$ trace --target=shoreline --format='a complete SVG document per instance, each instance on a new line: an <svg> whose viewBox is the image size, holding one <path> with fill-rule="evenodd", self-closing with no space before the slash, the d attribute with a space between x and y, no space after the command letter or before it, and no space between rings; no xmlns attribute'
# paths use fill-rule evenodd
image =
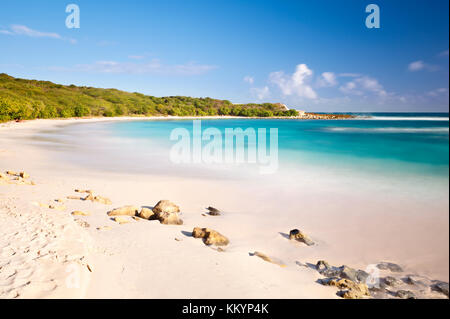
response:
<svg viewBox="0 0 450 319"><path fill-rule="evenodd" d="M127 116L105 117L98 117L94 116L90 117L55 118L45 119L18 120L5 122L0 122L0 127L10 126L15 123L18 124L36 121L61 121L70 124L74 121L84 122L87 121L91 122L116 121L145 120L185 120L218 119L222 120L229 119L264 119L268 120L273 119L287 119L285 120L294 119L302 120L319 119L323 120L326 119L344 119L357 118L353 116L342 118L328 118L336 115L334 114L324 114L306 113L312 115L311 117L307 116L295 116L289 117L285 116L259 117L228 116L164 116Z"/></svg>
<svg viewBox="0 0 450 319"><path fill-rule="evenodd" d="M252 194L251 189L235 193L233 181L213 182L207 179L193 180L185 178L101 172L63 162L57 162L41 148L29 145L29 137L42 129L73 123L126 120L137 120L135 117L56 120L36 120L19 123L13 122L6 126L0 124L0 150L1 170L11 169L28 171L36 182L36 186L22 185L1 185L0 192L7 198L19 203L18 209L39 210L48 216L61 215L71 218L70 212L77 210L88 211L92 216L75 217L91 225L84 229L92 239L94 248L88 256L92 273L85 273L91 279L84 296L92 298L165 298L337 298L335 288L320 285L315 281L323 277L315 270L298 264L316 263L319 259L325 259L337 266L347 262L349 266L364 270L368 263L384 261L370 256L364 256L360 247L355 247L354 258L349 258L351 254L343 254L345 245L355 245L352 238L335 227L337 221L342 218L326 217L319 223L314 216L314 206L310 206L311 213L304 212L298 217L296 206L284 208L283 215L267 226L270 211L276 211L278 202L267 202L267 208L255 206L258 201L264 200L271 188L260 194ZM106 211L125 205L152 206L162 199L168 199L180 206L184 222L182 226L161 225L156 221L134 221L121 225L108 218ZM61 212L46 208L30 206L31 202L39 201L47 203L57 198L76 195L74 188L94 189L95 193L110 198L113 204L107 205L87 201L65 200L66 210ZM197 226L214 228L229 238L232 244L223 252L209 248L200 241L184 234ZM309 247L302 244L291 242L277 232L289 233L290 228L302 227L319 245ZM260 251L287 265L284 269L248 254ZM220 217L203 216L204 210L208 205L217 206L226 211ZM380 223L375 217L361 219L356 212L349 211L347 219L355 217L355 222L362 221ZM337 207L346 207L338 197L332 197L323 207L333 203ZM370 205L366 198L353 198L355 206ZM389 216L394 228L401 222L402 213L397 216ZM406 269L402 276L415 273L414 266L402 265ZM420 224L424 220L416 213L408 217ZM362 225L350 227L341 221L338 225L347 227L350 233ZM197 193L194 189L209 189L207 197ZM438 298L442 295L429 290L430 297ZM158 276L142 272L148 268ZM96 230L104 226L110 226L109 230ZM367 236L376 236L377 232L370 231ZM279 196L280 201L286 200L287 196ZM387 260L398 261L393 255ZM372 198L375 209L378 202ZM303 202L300 207L305 208L307 203ZM432 279L449 280L443 277ZM245 214L255 210L253 215ZM117 278L113 283L109 278ZM214 283L213 287L204 283ZM333 241L339 241L338 247Z"/></svg>

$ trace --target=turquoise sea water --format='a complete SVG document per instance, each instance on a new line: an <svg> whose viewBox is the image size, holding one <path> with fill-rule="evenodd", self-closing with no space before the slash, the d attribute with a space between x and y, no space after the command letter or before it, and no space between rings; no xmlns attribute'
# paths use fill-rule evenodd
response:
<svg viewBox="0 0 450 319"><path fill-rule="evenodd" d="M300 169L304 167L319 167L337 170L356 170L397 174L405 173L447 178L449 173L449 113L363 113L357 119L345 120L309 120L247 119L201 120L202 130L213 127L224 133L227 128L260 128L278 128L279 166L281 171ZM158 149L163 161L165 153L169 162L169 150L176 142L169 139L170 133L175 128L186 128L192 135L193 125L192 120L170 120L166 121L141 121L119 122L103 124L103 129L108 131L113 137L130 139L136 142L149 142L154 150Z"/></svg>

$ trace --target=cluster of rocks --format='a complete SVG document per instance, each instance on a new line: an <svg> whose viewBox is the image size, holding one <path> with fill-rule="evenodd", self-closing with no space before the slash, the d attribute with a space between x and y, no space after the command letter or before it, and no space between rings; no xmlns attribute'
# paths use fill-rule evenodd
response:
<svg viewBox="0 0 450 319"><path fill-rule="evenodd" d="M94 195L92 190L87 190L75 189L76 194L77 193L84 193L88 194L84 197L76 196L67 196L67 199L81 200L86 201L96 202L107 205L111 205L112 204L111 200L105 197L97 195Z"/></svg>
<svg viewBox="0 0 450 319"><path fill-rule="evenodd" d="M27 185L35 185L35 183L29 179L30 175L29 174L25 172L21 172L17 173L13 171L7 171L4 173L0 173L0 184L6 184Z"/></svg>
<svg viewBox="0 0 450 319"><path fill-rule="evenodd" d="M225 236L214 230L209 228L205 228L195 227L192 232L192 236L195 238L201 238L203 241L205 245L225 246L229 244L229 240Z"/></svg>
<svg viewBox="0 0 450 319"><path fill-rule="evenodd" d="M314 113L310 113L304 112L298 116L298 118L303 119L346 119L355 118L355 116L354 115L346 114L326 114Z"/></svg>
<svg viewBox="0 0 450 319"><path fill-rule="evenodd" d="M379 278L371 276L365 271L351 268L345 265L338 267L332 266L324 260L320 260L313 266L324 278L317 280L321 285L334 286L340 290L336 293L341 297L351 299L358 299L371 297L381 299L392 298L394 297L404 299L429 298L432 291L449 296L448 283L433 280L429 280L424 277L420 277L409 275L405 277L401 266L390 262L382 262L376 265L376 268L388 274L383 277L379 273Z"/></svg>
<svg viewBox="0 0 450 319"><path fill-rule="evenodd" d="M139 208L135 206L125 206L111 210L107 214L112 217L125 216L138 217L143 219L152 220L158 220L161 224L170 225L182 225L183 223L182 219L179 217L180 209L177 205L167 200L161 200L151 209L147 207L143 207Z"/></svg>
<svg viewBox="0 0 450 319"><path fill-rule="evenodd" d="M319 281L322 285L333 286L337 287L339 290L337 294L342 297L348 299L358 299L370 297L369 287L365 283L370 274L362 270L357 270L345 265L338 267L332 266L327 262L323 260L319 260L315 266L316 270L323 276L328 278L319 279Z"/></svg>

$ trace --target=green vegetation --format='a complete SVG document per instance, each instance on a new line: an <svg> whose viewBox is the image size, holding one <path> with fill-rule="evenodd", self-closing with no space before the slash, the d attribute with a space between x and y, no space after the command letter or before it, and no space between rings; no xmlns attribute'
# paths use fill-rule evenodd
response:
<svg viewBox="0 0 450 319"><path fill-rule="evenodd" d="M46 81L27 80L12 77L6 74L0 74L0 122L15 120L43 118L58 118L100 116L110 117L115 116L163 116L167 115L182 116L203 116L228 115L250 117L295 116L299 113L294 110L287 110L280 104L265 103L261 104L233 104L229 101L209 98L196 98L180 96L162 97L149 96L138 93L132 93L111 89L103 89L88 87L79 87L74 85L66 86Z"/></svg>

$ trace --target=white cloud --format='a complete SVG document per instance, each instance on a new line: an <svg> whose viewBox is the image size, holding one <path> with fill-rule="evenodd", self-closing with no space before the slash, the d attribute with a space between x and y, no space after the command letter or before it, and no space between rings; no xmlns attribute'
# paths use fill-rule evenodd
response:
<svg viewBox="0 0 450 319"><path fill-rule="evenodd" d="M416 61L412 62L408 65L408 70L412 72L413 72L424 70L431 71L435 71L439 68L437 67L439 66L428 64L421 60Z"/></svg>
<svg viewBox="0 0 450 319"><path fill-rule="evenodd" d="M377 79L366 76L362 76L348 82L339 88L342 93L348 94L359 95L363 95L366 93L372 93L377 95L381 97L385 97L389 94L384 90L383 86L379 83Z"/></svg>
<svg viewBox="0 0 450 319"><path fill-rule="evenodd" d="M408 65L408 70L412 71L414 71L412 72L421 70L425 68L425 63L422 61L421 60L413 62Z"/></svg>
<svg viewBox="0 0 450 319"><path fill-rule="evenodd" d="M10 35L13 36L18 35L31 37L36 38L49 38L61 40L66 40L75 45L76 41L76 40L68 38L63 37L57 33L49 32L45 32L34 30L24 25L11 25L10 29L8 30L0 30L0 34Z"/></svg>
<svg viewBox="0 0 450 319"><path fill-rule="evenodd" d="M254 82L254 78L250 76L246 76L243 78L244 82L246 82L250 84L253 84Z"/></svg>
<svg viewBox="0 0 450 319"><path fill-rule="evenodd" d="M154 59L149 62L143 63L120 62L112 61L100 61L90 64L79 64L69 68L63 67L54 67L48 68L54 71L85 72L119 74L148 74L171 75L198 75L206 73L217 68L217 66L211 65L198 64L194 62L190 62L183 64L178 64L170 65L161 63L158 59Z"/></svg>
<svg viewBox="0 0 450 319"><path fill-rule="evenodd" d="M321 75L321 76L318 81L318 86L321 87L332 87L337 85L338 83L336 74L332 72L323 72Z"/></svg>
<svg viewBox="0 0 450 319"><path fill-rule="evenodd" d="M340 72L339 77L360 77L361 75L357 73L341 73Z"/></svg>
<svg viewBox="0 0 450 319"><path fill-rule="evenodd" d="M449 56L449 49L448 49L444 51L439 53L439 56Z"/></svg>
<svg viewBox="0 0 450 319"><path fill-rule="evenodd" d="M427 91L427 95L431 96L432 97L447 96L449 95L449 91L448 88L439 88L437 89L432 90L428 92Z"/></svg>
<svg viewBox="0 0 450 319"><path fill-rule="evenodd" d="M254 94L257 98L258 100L262 100L266 98L270 95L270 91L268 87L266 86L262 88L252 88L251 90L252 94Z"/></svg>
<svg viewBox="0 0 450 319"><path fill-rule="evenodd" d="M62 37L58 34L57 33L43 32L31 29L26 26L22 25L13 25L12 24L11 29L14 34L20 35L24 35L32 37L46 37L50 38L61 39Z"/></svg>
<svg viewBox="0 0 450 319"><path fill-rule="evenodd" d="M291 75L286 75L283 71L279 71L270 73L269 77L270 81L279 87L284 95L288 96L293 95L310 99L315 99L318 97L316 92L313 89L308 83L311 77L312 77L313 71L308 68L306 64L300 64L296 66L296 71Z"/></svg>

